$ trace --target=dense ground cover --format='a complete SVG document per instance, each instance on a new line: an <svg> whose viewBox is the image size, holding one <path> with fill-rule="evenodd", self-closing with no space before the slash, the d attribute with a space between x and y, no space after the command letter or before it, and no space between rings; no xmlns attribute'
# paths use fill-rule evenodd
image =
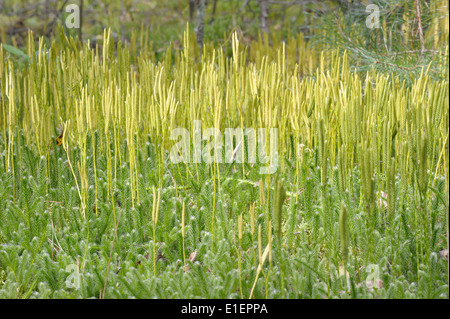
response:
<svg viewBox="0 0 450 319"><path fill-rule="evenodd" d="M381 298L448 298L448 262L441 256L447 247L448 201L448 80L433 80L425 69L411 84L373 70L363 75L351 71L347 56L326 50L316 57L318 66L312 76L304 77L296 54L301 41L272 48L256 42L251 55L233 34L228 47L205 46L201 59L192 34L185 33L182 51L168 51L162 60L156 61L149 48L136 52L133 41L128 47L116 42L106 30L101 50L92 50L85 44L81 51L74 40L61 34L48 48L41 39L37 49L30 33L25 62L13 61L5 49L0 49L1 130L0 135L0 296L6 298L129 298ZM244 163L172 163L169 153L175 142L169 136L176 127L185 128L194 136L193 121L202 120L202 128L278 128L278 144L266 146L279 155L276 174L260 174L261 162L251 163L247 149L249 138L234 142L235 155L243 152Z"/></svg>

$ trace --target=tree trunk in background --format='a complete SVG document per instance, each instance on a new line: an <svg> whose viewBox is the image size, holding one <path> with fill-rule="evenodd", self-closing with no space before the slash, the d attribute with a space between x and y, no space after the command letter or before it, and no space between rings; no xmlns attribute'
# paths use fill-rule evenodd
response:
<svg viewBox="0 0 450 319"><path fill-rule="evenodd" d="M269 8L268 0L259 0L260 4L260 27L261 33L266 32L264 33L268 33L268 18Z"/></svg>
<svg viewBox="0 0 450 319"><path fill-rule="evenodd" d="M204 23L205 5L206 0L198 0L197 12L196 17L196 31L197 41L200 51L200 56L202 52L203 43L204 29Z"/></svg>
<svg viewBox="0 0 450 319"><path fill-rule="evenodd" d="M416 0L416 16L418 24L418 28L421 45L421 55L423 55L426 49L425 48L425 44L424 40L422 24L421 20L420 1L418 0Z"/></svg>
<svg viewBox="0 0 450 319"><path fill-rule="evenodd" d="M195 10L195 4L196 0L189 0L189 18L192 23L193 19L193 15Z"/></svg>
<svg viewBox="0 0 450 319"><path fill-rule="evenodd" d="M80 26L79 24L78 34L80 46L81 49L82 37L82 31L83 13L83 0L80 0L79 12L80 16L79 20Z"/></svg>
<svg viewBox="0 0 450 319"><path fill-rule="evenodd" d="M214 20L215 14L216 12L217 0L214 0L213 3L212 16L209 22L209 24L212 24Z"/></svg>

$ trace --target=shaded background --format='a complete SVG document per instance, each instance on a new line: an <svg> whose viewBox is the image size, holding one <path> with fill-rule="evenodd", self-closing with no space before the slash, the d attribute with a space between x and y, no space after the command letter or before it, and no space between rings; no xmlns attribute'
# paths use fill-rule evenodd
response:
<svg viewBox="0 0 450 319"><path fill-rule="evenodd" d="M264 32L269 45L278 45L283 41L298 39L301 34L303 48L298 42L299 51L306 47L317 52L336 49L349 52L352 64L358 71L367 71L373 68L378 72L382 71L394 74L406 79L419 75L422 67L427 67L432 61L431 76L438 79L448 79L448 0L378 0L374 1L332 0L327 1L305 0L278 1L270 0L110 0L0 0L0 41L21 49L25 48L28 29L32 29L35 40L42 35L49 42L61 30L67 35L79 38L84 42L89 41L92 48L101 43L104 29L111 28L116 39L128 44L133 36L144 36L153 49L157 60L163 57L170 44L174 50L180 49L187 22L191 31L196 32L199 46L211 42L217 45L228 44L232 31L237 31L242 43L250 44L254 41L264 41ZM82 21L80 29L68 29L64 22L69 14L65 9L70 4L80 5ZM365 24L368 14L367 5L372 3L380 7L380 28L368 29Z"/></svg>

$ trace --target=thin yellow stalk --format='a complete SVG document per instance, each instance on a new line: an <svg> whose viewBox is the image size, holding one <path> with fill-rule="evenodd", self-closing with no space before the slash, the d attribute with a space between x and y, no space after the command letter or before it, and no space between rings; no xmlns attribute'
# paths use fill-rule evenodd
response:
<svg viewBox="0 0 450 319"><path fill-rule="evenodd" d="M185 203L183 200L182 209L182 239L183 257L183 264L185 265L184 270L186 273L187 271L187 266L185 260Z"/></svg>
<svg viewBox="0 0 450 319"><path fill-rule="evenodd" d="M153 207L152 212L153 232L153 248L154 268L154 274L156 277L156 262L157 264L156 245L157 241L156 238L156 230L158 219L159 210L160 198L160 189L158 189L158 195L156 195L156 189L154 185L153 188Z"/></svg>

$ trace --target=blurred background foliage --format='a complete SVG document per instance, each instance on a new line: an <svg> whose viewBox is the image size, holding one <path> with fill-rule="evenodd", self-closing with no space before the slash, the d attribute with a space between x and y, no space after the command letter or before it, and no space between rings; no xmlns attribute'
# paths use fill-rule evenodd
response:
<svg viewBox="0 0 450 319"><path fill-rule="evenodd" d="M387 72L409 82L420 75L421 69L430 66L430 76L436 79L448 79L448 55L449 21L448 0L367 0L363 1L345 0L329 0L325 1L307 0L276 1L267 0L167 0L163 1L149 0L0 0L0 42L9 44L16 48L25 48L28 29L32 30L36 41L40 35L50 42L61 28L66 34L82 38L83 42L90 41L92 48L101 43L104 29L110 27L116 39L129 44L134 36L138 37L137 47L150 45L155 53L155 60L161 60L170 44L173 50L181 49L186 22L194 33L198 28L199 3L205 1L205 11L199 15L204 25L204 42L227 46L230 55L230 33L237 31L240 41L250 47L250 57L255 55L253 43L263 53L260 45L279 46L283 40L288 43L294 41L297 53L296 62L310 64L305 70L313 73L321 51L336 50L349 52L351 66L362 72L373 70ZM69 4L78 4L82 13L81 29L67 29L64 21L70 13L66 9ZM371 11L366 7L371 4L377 5L380 11L379 28L367 28L366 23ZM308 60L298 58L304 53L317 56ZM268 41L264 44L265 34Z"/></svg>

